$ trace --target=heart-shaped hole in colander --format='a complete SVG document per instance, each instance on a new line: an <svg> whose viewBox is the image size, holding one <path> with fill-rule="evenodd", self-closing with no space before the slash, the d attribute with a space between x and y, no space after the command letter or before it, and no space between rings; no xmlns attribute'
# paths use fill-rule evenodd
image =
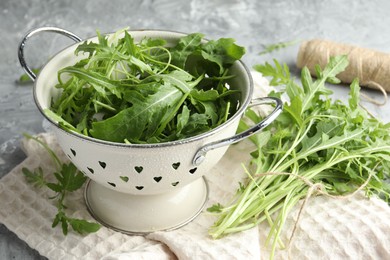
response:
<svg viewBox="0 0 390 260"><path fill-rule="evenodd" d="M143 167L141 166L135 166L134 168L137 173L141 173L143 171Z"/></svg>

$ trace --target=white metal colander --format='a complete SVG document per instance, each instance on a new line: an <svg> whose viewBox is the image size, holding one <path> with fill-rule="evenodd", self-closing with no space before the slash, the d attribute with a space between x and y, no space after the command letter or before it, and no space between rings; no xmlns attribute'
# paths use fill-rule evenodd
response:
<svg viewBox="0 0 390 260"><path fill-rule="evenodd" d="M156 144L124 144L99 140L75 133L66 131L59 127L58 123L49 118L43 113L44 109L50 108L51 99L57 95L59 91L53 87L57 84L57 72L62 68L72 65L81 58L74 55L74 51L79 43L70 46L60 52L47 62L37 77L27 65L24 58L24 46L28 39L35 34L42 32L53 32L62 34L80 42L81 38L63 29L52 27L44 27L30 31L23 39L19 47L19 59L22 66L28 74L34 81L34 98L37 106L44 116L51 122L59 143L63 150L80 171L90 178L85 190L85 198L88 209L95 218L105 225L117 230L128 233L146 233L158 230L167 230L179 227L189 222L200 213L207 199L208 189L204 176L211 173L210 171L218 162L224 154L229 144L237 142L255 133L265 127L277 117L282 109L282 104L279 99L268 97L252 100L253 85L250 73L242 62L235 62L230 71L234 76L228 84L241 92L238 111L225 123L210 131L199 135L181 140ZM264 120L250 129L239 134L235 134L241 117L250 105L275 104L274 109ZM176 32L153 30L136 30L127 32L137 41L146 37L153 38L163 38L171 45L186 34ZM86 41L96 40L96 38L91 38Z"/></svg>

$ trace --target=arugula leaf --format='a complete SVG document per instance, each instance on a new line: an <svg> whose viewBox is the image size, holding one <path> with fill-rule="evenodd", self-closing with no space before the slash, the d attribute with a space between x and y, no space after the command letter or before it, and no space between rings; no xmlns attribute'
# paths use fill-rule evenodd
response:
<svg viewBox="0 0 390 260"><path fill-rule="evenodd" d="M47 185L47 183L43 175L43 171L41 167L39 167L33 172L26 168L22 168L22 173L24 174L27 181L27 182L31 183L35 186L39 188L43 187Z"/></svg>
<svg viewBox="0 0 390 260"><path fill-rule="evenodd" d="M202 131L206 131L208 128L208 123L209 117L205 114L204 114L195 113L190 115L188 122L184 128L183 127L182 133L185 135L192 135L200 130Z"/></svg>
<svg viewBox="0 0 390 260"><path fill-rule="evenodd" d="M281 42L274 44L266 45L263 51L260 52L259 55L262 55L273 52L274 51L284 48L297 44L300 41L298 40L295 40L291 41Z"/></svg>
<svg viewBox="0 0 390 260"><path fill-rule="evenodd" d="M75 51L75 53L77 56L80 52L87 53L90 58L94 53L96 49L100 47L101 46L97 43L91 42L82 42Z"/></svg>
<svg viewBox="0 0 390 260"><path fill-rule="evenodd" d="M82 186L85 182L87 178L86 176L79 171L77 169L75 165L71 163L67 164L63 164L60 173L57 175L55 175L57 179L61 186L61 189L65 191L71 192L76 190L82 187Z"/></svg>
<svg viewBox="0 0 390 260"><path fill-rule="evenodd" d="M238 46L233 42L236 40L229 38L222 38L217 41L210 41L203 45L201 54L203 58L217 64L219 68L219 74L222 75L224 71L224 69L228 64L228 66L232 65L234 61L239 60L245 53L245 48Z"/></svg>
<svg viewBox="0 0 390 260"><path fill-rule="evenodd" d="M340 81L334 80L339 73L343 71L348 66L348 62L347 55L339 56L333 57L323 71L318 74L320 75L319 79L309 86L311 89L308 91L306 91L304 96L302 99L302 111L304 111L311 107L315 106L321 94L331 94L331 91L325 87L325 82L332 78L334 84L335 83ZM309 76L304 75L307 77Z"/></svg>
<svg viewBox="0 0 390 260"><path fill-rule="evenodd" d="M70 219L68 219L68 221L72 227L72 229L79 233L80 234L85 234L97 232L100 228L100 225L96 223L92 223L82 219L78 219L72 218Z"/></svg>
<svg viewBox="0 0 390 260"><path fill-rule="evenodd" d="M114 116L105 120L92 123L91 135L96 138L106 140L117 142L122 142L125 138L132 142L138 142L143 139L149 139L154 133L160 125L165 123L164 120L166 116L170 114L169 110L176 108L178 102L182 100L183 93L177 88L170 83L160 86L159 91L152 95L147 96L146 98L135 91L130 95L128 95L127 99L132 105L132 106L120 112Z"/></svg>
<svg viewBox="0 0 390 260"><path fill-rule="evenodd" d="M190 111L186 105L185 104L182 108L182 112L177 115L177 133L180 134L181 132L187 124L189 120L190 115Z"/></svg>
<svg viewBox="0 0 390 260"><path fill-rule="evenodd" d="M32 83L33 81L27 73L24 74L19 77L19 78L18 82L21 83ZM40 72L40 68L33 68L32 70L34 74L38 74Z"/></svg>
<svg viewBox="0 0 390 260"><path fill-rule="evenodd" d="M285 85L291 82L290 77L290 72L288 67L285 63L282 67L280 64L277 60L273 59L275 66L274 68L270 63L266 62L266 63L262 65L260 64L256 65L255 64L253 68L258 71L262 73L264 76L268 77L272 77L270 84L271 86L284 85Z"/></svg>
<svg viewBox="0 0 390 260"><path fill-rule="evenodd" d="M190 34L181 38L176 46L171 49L172 61L173 64L181 68L184 68L188 59L188 57L194 53L200 47L202 39L203 39L204 35L199 33L193 33L195 34Z"/></svg>
<svg viewBox="0 0 390 260"><path fill-rule="evenodd" d="M195 89L190 92L191 97L199 101L212 101L217 99L219 95L218 91L213 89L208 90L204 91L203 89L201 90L197 90Z"/></svg>
<svg viewBox="0 0 390 260"><path fill-rule="evenodd" d="M65 129L67 129L71 131L79 132L75 127L66 121L51 110L49 109L45 109L44 111L45 115L52 119L54 121L58 122L61 127Z"/></svg>
<svg viewBox="0 0 390 260"><path fill-rule="evenodd" d="M216 213L214 212L220 213L223 208L224 207L220 204L218 203L213 205L207 209L209 212L213 212Z"/></svg>
<svg viewBox="0 0 390 260"><path fill-rule="evenodd" d="M351 87L349 102L348 100L349 105L352 110L356 110L358 107L360 99L359 95L360 91L360 88L358 80L355 79L351 84L350 89Z"/></svg>
<svg viewBox="0 0 390 260"><path fill-rule="evenodd" d="M85 81L95 88L96 91L103 95L106 95L105 89L109 90L110 92L120 98L120 93L117 87L116 86L118 82L115 82L98 73L80 68L74 67L69 67L62 69L58 72L59 76L64 73L68 73L72 75L77 77L77 78Z"/></svg>
<svg viewBox="0 0 390 260"><path fill-rule="evenodd" d="M80 234L81 235L83 235L96 232L100 229L101 226L99 224L91 222L81 219L67 217L63 211L59 211L56 215L52 225L53 229L54 228L59 224L61 224L61 227L64 235L68 235L69 226L71 226L73 230Z"/></svg>

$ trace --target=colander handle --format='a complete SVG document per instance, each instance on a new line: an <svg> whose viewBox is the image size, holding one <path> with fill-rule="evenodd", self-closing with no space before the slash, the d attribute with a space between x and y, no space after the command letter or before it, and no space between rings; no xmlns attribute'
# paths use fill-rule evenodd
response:
<svg viewBox="0 0 390 260"><path fill-rule="evenodd" d="M23 38L20 44L19 43L18 53L19 61L22 67L28 76L34 81L35 81L36 77L36 75L32 70L27 64L24 57L24 48L26 43L29 38L38 33L45 32L52 32L61 34L70 38L76 42L78 42L82 41L82 39L76 35L66 30L60 28L54 27L39 27L41 28L34 29L28 32Z"/></svg>
<svg viewBox="0 0 390 260"><path fill-rule="evenodd" d="M253 99L249 107L260 105L269 104L275 104L273 111L260 122L257 124L246 130L231 137L227 138L207 144L200 148L196 153L193 159L193 165L196 166L200 165L206 157L207 152L225 146L238 142L244 139L249 137L258 132L267 126L278 117L278 115L282 112L283 104L281 100L277 98L273 97L265 97L263 98L259 98Z"/></svg>

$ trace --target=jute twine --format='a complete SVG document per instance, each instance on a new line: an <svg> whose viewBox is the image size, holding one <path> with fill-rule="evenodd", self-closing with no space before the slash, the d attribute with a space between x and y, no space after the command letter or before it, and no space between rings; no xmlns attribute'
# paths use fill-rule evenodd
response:
<svg viewBox="0 0 390 260"><path fill-rule="evenodd" d="M328 62L330 57L340 55L348 55L349 65L344 72L340 73L337 77L344 83L350 83L357 77L361 86L362 86L381 91L384 97L384 101L380 102L363 94L361 95L371 102L378 105L384 105L387 101L387 92L390 92L390 54L346 44L333 42L331 41L318 39L314 39L302 43L300 47L297 59L297 64L298 68L308 67L312 75L315 76L315 65L318 64L323 69Z"/></svg>

